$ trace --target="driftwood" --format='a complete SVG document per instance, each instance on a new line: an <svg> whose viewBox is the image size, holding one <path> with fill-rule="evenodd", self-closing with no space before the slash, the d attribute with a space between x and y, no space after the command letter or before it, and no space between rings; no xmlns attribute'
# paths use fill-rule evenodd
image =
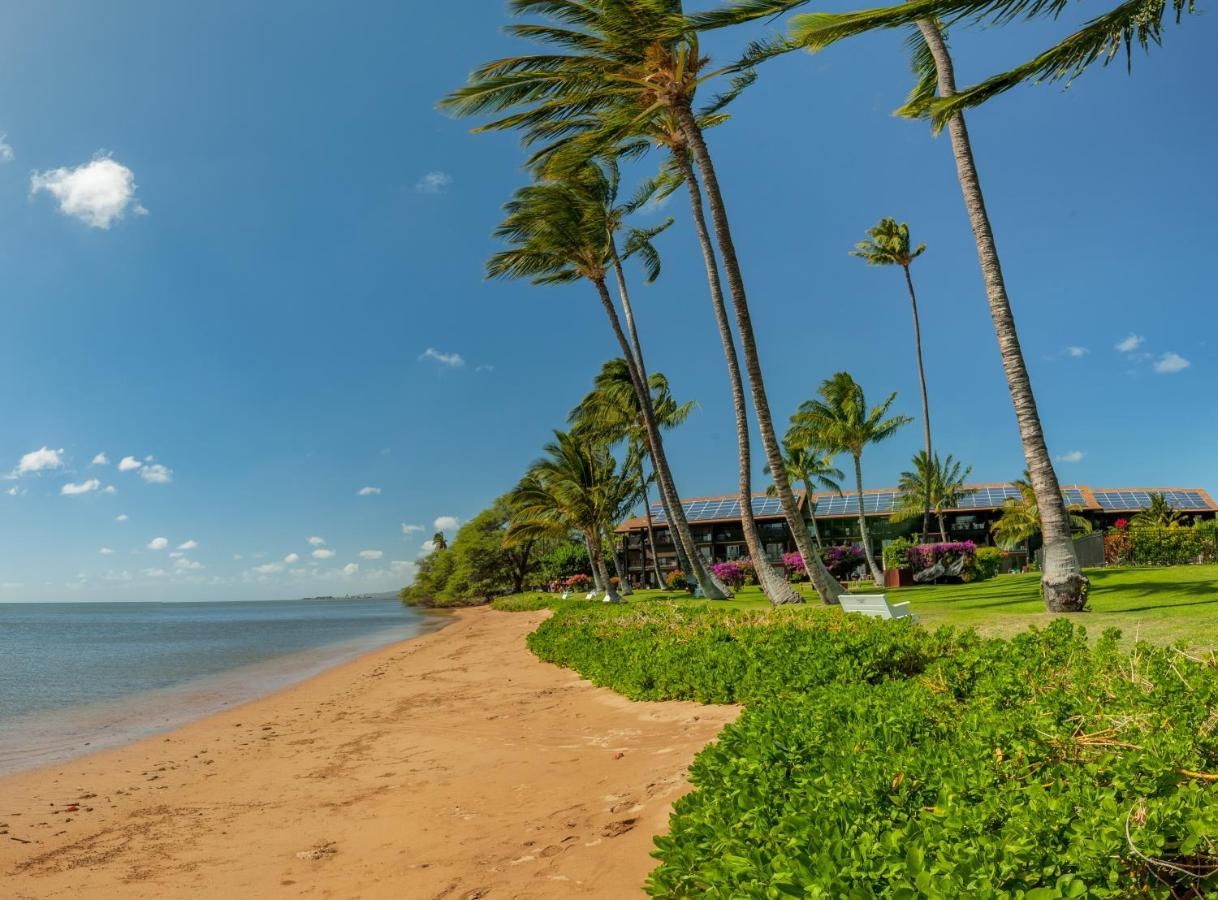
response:
<svg viewBox="0 0 1218 900"><path fill-rule="evenodd" d="M946 569L940 560L932 566L913 575L913 580L918 583L924 583L936 580L944 575L946 571Z"/></svg>

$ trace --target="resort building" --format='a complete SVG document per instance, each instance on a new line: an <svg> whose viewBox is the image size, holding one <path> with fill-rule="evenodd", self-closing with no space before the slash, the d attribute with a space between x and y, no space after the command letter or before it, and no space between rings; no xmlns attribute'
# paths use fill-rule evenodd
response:
<svg viewBox="0 0 1218 900"><path fill-rule="evenodd" d="M1197 488L1095 488L1077 484L1063 486L1063 499L1071 511L1088 519L1096 531L1112 527L1118 519L1131 517L1150 505L1150 494L1161 494L1186 522L1218 518L1218 505L1205 490ZM682 499L693 537L703 557L712 564L747 557L737 495ZM678 567L677 555L662 504L656 502L650 507L654 548L649 541L646 515L624 520L616 529L631 581L640 584L654 584L652 557L657 558L662 574ZM948 540L970 540L979 545L992 544L991 527L1008 501L1019 500L1019 490L1013 483L966 485L959 507L944 512ZM804 491L794 492L806 522L812 508L823 544L831 545L859 542L858 491L814 493L810 499ZM890 518L900 504L900 492L895 489L864 490L863 505L875 550L886 540L921 531L921 517L893 523ZM778 499L755 494L751 504L767 557L774 563L796 548ZM939 540L935 516L927 540Z"/></svg>

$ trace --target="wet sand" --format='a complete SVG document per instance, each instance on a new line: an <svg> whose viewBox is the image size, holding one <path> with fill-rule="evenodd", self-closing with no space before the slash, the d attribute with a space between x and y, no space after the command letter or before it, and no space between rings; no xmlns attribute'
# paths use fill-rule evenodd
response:
<svg viewBox="0 0 1218 900"><path fill-rule="evenodd" d="M81 897L254 897L303 895L340 898L641 897L654 834L664 831L672 801L687 789L686 770L691 759L739 710L688 703L635 703L534 658L523 641L545 613L510 614L475 608L458 613L456 621L440 632L390 646L267 697L123 748L0 779L0 894L12 898Z"/></svg>

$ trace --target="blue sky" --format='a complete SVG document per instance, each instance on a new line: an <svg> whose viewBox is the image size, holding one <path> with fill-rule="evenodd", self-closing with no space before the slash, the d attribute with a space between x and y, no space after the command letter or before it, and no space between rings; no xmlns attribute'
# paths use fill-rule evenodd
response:
<svg viewBox="0 0 1218 900"><path fill-rule="evenodd" d="M497 30L507 19L499 3L123 3L12 2L0 40L0 263L4 276L0 367L0 600L268 598L394 589L406 582L430 533L469 518L513 484L616 348L588 287L537 288L482 279L501 204L523 180L513 137L473 135L434 106L475 64L517 49ZM1105 486L1215 487L1213 215L1218 117L1209 89L1218 79L1215 19L1199 14L1167 29L1164 49L1087 74L1072 86L1021 88L970 116L976 153L1048 439L1063 481ZM916 264L936 445L973 465L976 481L1016 477L1023 462L947 141L890 115L910 85L897 34L774 62L711 138L739 243L773 407L781 422L828 374L848 368L875 399L896 389L900 411L918 414L909 312L899 272L869 268L846 253L882 215L903 219L930 249ZM662 280L635 292L650 363L700 408L668 444L685 495L731 492L736 451L726 379L690 227L675 196ZM1021 59L1061 26L958 33L954 44L962 83ZM869 485L891 485L921 440L914 425L863 459ZM723 60L750 34L712 36L706 49Z"/></svg>

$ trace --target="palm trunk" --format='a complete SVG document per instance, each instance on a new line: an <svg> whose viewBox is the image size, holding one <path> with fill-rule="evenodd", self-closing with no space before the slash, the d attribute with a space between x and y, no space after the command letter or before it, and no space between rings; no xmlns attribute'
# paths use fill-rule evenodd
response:
<svg viewBox="0 0 1218 900"><path fill-rule="evenodd" d="M805 480L804 483L805 491L809 508L809 519L810 531L818 551L824 548L819 532L818 524L815 513L815 502L811 483Z"/></svg>
<svg viewBox="0 0 1218 900"><path fill-rule="evenodd" d="M663 485L658 473L659 467L656 461L656 447L663 465L669 491L667 514L671 522L676 510L685 522L684 510L663 449L661 431L655 417L649 382L621 260L614 239L610 235L610 248L612 261L632 350L626 357L627 367L634 370L632 375L639 398L649 445L653 458L653 470L657 470L657 481ZM689 560L689 572L702 588L705 596L711 599L728 599L733 595L729 588L718 579L702 559L690 534L686 549Z"/></svg>
<svg viewBox="0 0 1218 900"><path fill-rule="evenodd" d="M593 588L595 592L599 593L603 591L606 582L602 582L600 566L598 565L599 551L599 541L591 537L586 532L584 535L585 544L587 548L592 571Z"/></svg>
<svg viewBox="0 0 1218 900"><path fill-rule="evenodd" d="M695 226L703 254L714 313L728 370L732 394L738 443L739 499L744 540L762 591L773 605L801 604L804 600L787 581L777 577L767 559L752 507L751 468L751 446L745 394L736 349L724 300L713 248L706 228L698 185L687 156L679 150L673 153L683 170L694 213Z"/></svg>
<svg viewBox="0 0 1218 900"><path fill-rule="evenodd" d="M941 541L945 543L948 541L945 525L945 518L941 512L936 512L936 514L939 526Z"/></svg>
<svg viewBox="0 0 1218 900"><path fill-rule="evenodd" d="M843 591L837 581L829 574L814 547L788 478L780 446L776 437L765 389L742 278L721 193L710 154L691 109L686 104L675 107L682 131L693 153L710 208L711 219L731 297L762 444L786 519L811 580L823 602L834 603Z"/></svg>
<svg viewBox="0 0 1218 900"><path fill-rule="evenodd" d="M1044 561L1041 583L1047 609L1051 612L1081 611L1087 602L1088 579L1081 573L1060 486L1047 449L1031 384L1024 361L979 180L963 115L955 112L947 123L963 197L974 236L1007 383L1013 402L1030 479L1041 515ZM956 93L952 61L937 23L924 19L916 23L933 56L937 72L939 96L947 99Z"/></svg>
<svg viewBox="0 0 1218 900"><path fill-rule="evenodd" d="M920 324L916 295L909 266L905 265L903 269L911 302L914 328L916 357L922 402L924 429L924 440L928 474L933 457L928 395L923 359ZM929 520L932 508L931 483L927 478L923 523L923 532L929 531Z"/></svg>
<svg viewBox="0 0 1218 900"><path fill-rule="evenodd" d="M883 576L876 563L872 549L864 509L863 483L861 465L861 454L852 454L856 478L857 500L862 545L867 563L877 587L883 587Z"/></svg>
<svg viewBox="0 0 1218 900"><path fill-rule="evenodd" d="M595 285L625 359L643 412L659 486L668 508L670 533L675 533L677 540L687 556L692 575L709 599L727 599L727 595L712 582L694 543L684 511L672 481L646 383L639 380L639 371L604 280L595 280Z"/></svg>
<svg viewBox="0 0 1218 900"><path fill-rule="evenodd" d="M613 541L613 536L610 530L606 528L605 539L612 555L614 573L619 581L619 591L622 596L630 596L633 591L626 573L624 572L619 554L616 546Z"/></svg>
<svg viewBox="0 0 1218 900"><path fill-rule="evenodd" d="M600 540L593 534L589 534L587 538L591 551L593 570L600 582L599 591L604 591L604 599L613 603L621 602L621 598L611 584L605 562Z"/></svg>
<svg viewBox="0 0 1218 900"><path fill-rule="evenodd" d="M664 584L659 566L654 533L653 522L650 508L649 491L640 466L640 478L642 494L645 506L646 529L648 544L651 553L653 572L655 576L657 588L662 588ZM644 553L643 568L646 569L646 549Z"/></svg>

